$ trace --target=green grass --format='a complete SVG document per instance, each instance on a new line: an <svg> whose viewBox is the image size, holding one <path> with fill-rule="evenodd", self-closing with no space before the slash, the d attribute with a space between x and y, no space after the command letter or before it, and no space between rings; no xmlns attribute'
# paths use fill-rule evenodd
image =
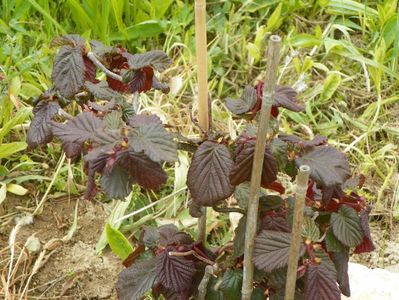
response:
<svg viewBox="0 0 399 300"><path fill-rule="evenodd" d="M212 97L213 127L235 137L244 124L233 120L223 104L225 96L238 96L246 84L253 84L264 76L265 66L264 53L267 39L273 33L281 35L284 39L280 68L280 83L305 87L299 98L306 104L306 112L298 114L285 111L279 116L282 130L307 136L318 134L326 135L331 143L347 153L355 172L366 174L369 201L380 211L391 208L395 175L398 171L399 107L399 75L398 70L399 36L398 4L396 0L374 1L327 0L309 1L292 0L216 1L208 0L209 84ZM0 81L1 88L0 104L4 108L0 117L8 121L17 111L15 105L29 108L34 98L51 85L50 75L54 51L48 46L53 37L67 33L78 33L87 38L98 39L105 43L120 43L133 52L158 48L166 51L174 60L174 65L161 76L172 81L172 93L166 96L156 93L142 97L143 110L154 112L185 135L194 136L198 133L190 121L189 107L196 95L193 1L139 0L81 0L50 1L46 0L2 0L0 11L0 71L4 79ZM150 221L160 208L164 219L188 219L186 210L178 209L188 201L183 193L170 198L134 217L124 228L132 230L141 225L143 216ZM186 165L177 165L168 171L172 176L176 169L176 177L170 179L171 187L164 190L161 195L139 195L141 200L128 209L138 209L173 192L185 186ZM61 156L58 148L49 148L40 151L22 152L33 163L50 165L50 169L41 169L44 176L52 177L57 162ZM78 189L84 180L81 166L62 168L52 192L61 191L67 182L71 182L71 172ZM3 138L5 143L24 141L24 131L14 129ZM8 164L16 164L21 153L10 155ZM181 153L181 161L187 162L188 157ZM49 186L44 179L42 191Z"/></svg>

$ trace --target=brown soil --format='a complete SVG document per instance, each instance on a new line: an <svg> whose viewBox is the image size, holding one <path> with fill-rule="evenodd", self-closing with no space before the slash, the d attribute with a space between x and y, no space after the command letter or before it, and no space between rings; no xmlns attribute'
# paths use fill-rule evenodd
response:
<svg viewBox="0 0 399 300"><path fill-rule="evenodd" d="M32 278L29 286L28 299L115 299L114 284L118 274L123 267L120 261L107 249L101 256L95 254L95 246L103 229L107 215L102 206L80 199L78 211L78 226L71 240L64 242L56 241L49 246L55 250L50 249L44 253L50 257ZM46 203L43 213L35 218L32 224L22 227L17 235L16 253L14 261L14 266L23 246L28 238L34 234L40 241L41 249L35 254L23 255L25 264L18 264L18 273L22 276L14 281L14 289L13 296L18 299L22 288L26 285L26 280L32 272L33 266L43 250L44 245L53 239L61 239L66 236L73 222L76 200L53 200ZM0 266L0 270L6 279L8 268L10 250L6 248L9 235L15 224L11 223L0 230L0 251ZM0 298L5 297L1 293Z"/></svg>

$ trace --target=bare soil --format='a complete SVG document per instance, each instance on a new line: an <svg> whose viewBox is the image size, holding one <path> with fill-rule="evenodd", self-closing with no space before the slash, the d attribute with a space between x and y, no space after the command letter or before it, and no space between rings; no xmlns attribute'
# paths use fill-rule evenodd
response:
<svg viewBox="0 0 399 300"><path fill-rule="evenodd" d="M115 282L119 273L123 268L119 259L107 249L100 255L96 255L95 247L102 231L107 217L106 206L83 200L79 200L78 211L78 224L73 236L68 242L62 242L58 240L66 236L74 220L74 213L77 200L51 200L46 203L43 213L35 218L32 224L24 226L17 233L15 252L13 263L14 276L10 286L12 292L8 299L19 299L30 275L44 248L50 246L46 252L40 269L33 275L27 288L26 299L116 299L114 288ZM399 259L399 224L395 225L392 230L383 230L380 222L371 223L371 230L376 250L372 253L352 256L351 261L363 264L371 268L382 267L398 271ZM5 299L4 290L6 283L10 259L10 250L8 246L8 241L11 231L15 226L15 222L10 220L8 224L4 225L4 219L0 219L3 224L0 228L0 299ZM41 248L38 252L29 254L21 250L30 236L34 236L39 239ZM24 206L20 199L7 200L2 212L3 216L15 210L16 205ZM22 259L18 261L21 252Z"/></svg>
<svg viewBox="0 0 399 300"><path fill-rule="evenodd" d="M13 299L18 299L34 267L35 262L38 261L42 250L50 245L49 250L45 252L45 261L36 274L33 275L28 288L28 299L115 299L114 285L118 274L123 267L120 261L108 249L100 256L95 254L95 247L103 228L107 216L103 206L83 200L79 200L78 215L78 225L71 240L65 242L57 241L52 239L61 239L66 236L73 222L76 203L76 200L69 201L65 200L60 201L54 200L46 203L43 213L35 218L32 224L23 226L17 234L16 252L13 266L18 265L17 272L13 284ZM12 222L0 231L0 256L0 270L4 276L0 284L5 284L4 280L7 276L10 252L7 248L9 235L16 223ZM17 264L17 259L27 239L34 234L40 241L41 249L36 254L22 255L23 259ZM5 296L0 294L0 299Z"/></svg>

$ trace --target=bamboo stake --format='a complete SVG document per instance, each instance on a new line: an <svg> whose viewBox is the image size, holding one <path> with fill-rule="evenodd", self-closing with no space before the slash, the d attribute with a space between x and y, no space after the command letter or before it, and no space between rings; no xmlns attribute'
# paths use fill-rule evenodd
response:
<svg viewBox="0 0 399 300"><path fill-rule="evenodd" d="M198 124L202 131L206 133L209 131L209 112L208 93L207 70L207 44L206 21L206 0L195 0L195 27L196 49L197 78L198 80ZM206 238L206 218L207 210L204 206L202 210L202 215L198 220L198 240L205 242Z"/></svg>
<svg viewBox="0 0 399 300"><path fill-rule="evenodd" d="M245 234L244 257L244 267L242 293L242 300L250 300L253 288L253 273L254 269L252 261L254 240L256 232L259 200L259 194L264 157L266 143L270 117L271 108L273 103L277 74L281 37L274 35L270 37L267 55L268 64L263 89L263 96L259 122L255 147L251 178L248 206L246 230Z"/></svg>
<svg viewBox="0 0 399 300"><path fill-rule="evenodd" d="M302 240L302 228L304 216L304 209L309 176L310 172L310 167L306 165L302 165L299 169L299 172L296 178L296 189L294 214L292 232L291 244L290 244L288 265L286 286L285 289L285 300L294 300L296 284L300 244Z"/></svg>

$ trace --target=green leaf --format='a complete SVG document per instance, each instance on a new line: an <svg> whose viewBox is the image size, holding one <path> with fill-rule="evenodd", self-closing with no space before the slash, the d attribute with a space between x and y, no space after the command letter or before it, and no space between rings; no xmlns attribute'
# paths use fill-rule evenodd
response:
<svg viewBox="0 0 399 300"><path fill-rule="evenodd" d="M320 96L322 100L327 100L331 98L339 86L341 82L341 75L337 73L333 73L329 75L324 82L322 91Z"/></svg>
<svg viewBox="0 0 399 300"><path fill-rule="evenodd" d="M331 216L331 221L330 221L334 234L340 242L347 246L351 247L355 247L361 243L363 238L363 233L360 222L360 219L356 211L352 208L346 205L341 205L339 209L338 213L332 213Z"/></svg>
<svg viewBox="0 0 399 300"><path fill-rule="evenodd" d="M207 289L207 293L205 299L210 300L225 300L225 299L222 292L219 287L220 287L220 279L211 276L209 281Z"/></svg>
<svg viewBox="0 0 399 300"><path fill-rule="evenodd" d="M33 109L29 108L25 108L25 107L18 110L14 117L4 124L2 128L0 130L0 144L2 140L15 126L23 124L29 117Z"/></svg>
<svg viewBox="0 0 399 300"><path fill-rule="evenodd" d="M304 34L297 34L293 36L289 39L289 44L293 47L303 48L312 47L320 45L321 41L321 40L310 34L302 33Z"/></svg>
<svg viewBox="0 0 399 300"><path fill-rule="evenodd" d="M110 113L106 114L106 115L104 118L105 127L108 129L112 130L116 130L120 129L123 125L122 114L121 112L115 110Z"/></svg>
<svg viewBox="0 0 399 300"><path fill-rule="evenodd" d="M162 21L151 20L145 21L135 25L128 27L125 34L118 32L114 33L109 36L111 41L134 40L140 38L145 38L157 36L165 31L166 27L166 23Z"/></svg>
<svg viewBox="0 0 399 300"><path fill-rule="evenodd" d="M224 274L220 288L222 291L225 299L233 300L237 300L241 299L241 290L243 278L243 271L240 269L228 269Z"/></svg>
<svg viewBox="0 0 399 300"><path fill-rule="evenodd" d="M73 96L79 92L84 83L85 75L85 67L81 50L82 49L69 46L63 46L58 53L55 59L54 65L52 73L52 78L54 85L63 97L68 98Z"/></svg>
<svg viewBox="0 0 399 300"><path fill-rule="evenodd" d="M266 31L271 32L279 28L281 24L283 19L281 16L282 3L280 2L279 4L270 16L267 21L267 27Z"/></svg>
<svg viewBox="0 0 399 300"><path fill-rule="evenodd" d="M302 237L306 240L313 241L311 242L316 242L319 240L320 236L320 231L318 227L313 219L309 217L305 217L302 229Z"/></svg>
<svg viewBox="0 0 399 300"><path fill-rule="evenodd" d="M325 238L325 242L326 246L328 252L340 252L344 250L344 248L340 241L336 238L333 232L331 226L327 231Z"/></svg>
<svg viewBox="0 0 399 300"><path fill-rule="evenodd" d="M110 224L107 223L105 229L106 229L106 233L108 244L109 244L111 249L122 261L126 259L133 251L133 249L131 245L124 235L117 229L113 228Z"/></svg>
<svg viewBox="0 0 399 300"><path fill-rule="evenodd" d="M23 150L27 148L27 144L24 142L15 142L11 143L8 143L0 144L0 159L9 157L13 154Z"/></svg>
<svg viewBox="0 0 399 300"><path fill-rule="evenodd" d="M235 235L233 244L234 254L235 257L238 257L244 254L245 233L246 229L246 216L242 216L239 221L238 225L235 230Z"/></svg>
<svg viewBox="0 0 399 300"><path fill-rule="evenodd" d="M16 184L11 183L7 184L7 191L13 194L17 195L22 196L27 194L28 190L22 186L17 184Z"/></svg>
<svg viewBox="0 0 399 300"><path fill-rule="evenodd" d="M282 139L274 138L270 144L270 148L272 153L276 160L278 165L279 171L283 171L285 168L287 164L288 160L288 152L287 154L288 147L287 143L281 140Z"/></svg>

